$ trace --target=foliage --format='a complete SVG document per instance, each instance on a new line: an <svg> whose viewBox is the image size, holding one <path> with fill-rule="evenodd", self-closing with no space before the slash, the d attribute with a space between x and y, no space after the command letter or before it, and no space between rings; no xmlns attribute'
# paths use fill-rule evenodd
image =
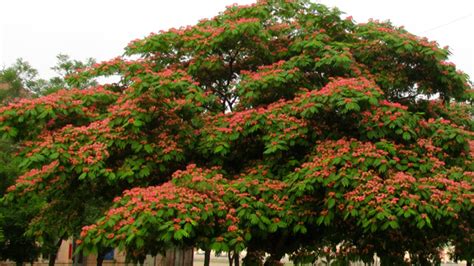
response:
<svg viewBox="0 0 474 266"><path fill-rule="evenodd" d="M39 254L56 254L58 247L57 243L65 233L64 227L58 222L62 217L57 215L62 209L69 208L74 205L63 206L59 209L47 208L43 210L45 201L41 197L34 196L24 199L20 198L9 202L2 202L0 209L0 257L4 259L10 259L19 263L36 259ZM30 98L57 90L54 86L66 87L65 76L76 67L90 65L95 62L90 58L86 64L76 60L71 61L68 56L58 55L59 64L54 68L60 75L48 81L38 78L38 72L26 61L19 59L12 65L0 71L0 83L2 87L0 91L0 102L14 104L22 101L21 98ZM18 168L21 161L20 157L12 156L18 152L19 144L3 138L0 142L0 195L4 195L8 187L14 184L20 173ZM42 219L42 217L36 217L40 212L55 219ZM98 203L88 209L96 209L102 206ZM26 116L24 123L31 123ZM93 222L95 218L89 218L89 223ZM35 124L29 124L28 127L33 128ZM93 81L88 86L93 85Z"/></svg>
<svg viewBox="0 0 474 266"><path fill-rule="evenodd" d="M22 80L21 74L26 75L21 71L29 71L30 76L37 73L36 70L31 68L28 63L23 61L22 59L18 59L15 64L7 68L2 69L0 72L0 83L1 87L0 94L0 102L5 103L15 98L20 97L21 94L26 92L25 87L25 83L29 82L26 80Z"/></svg>
<svg viewBox="0 0 474 266"><path fill-rule="evenodd" d="M79 60L71 59L68 55L62 54L58 54L56 58L57 58L57 63L54 67L50 68L55 71L57 75L49 79L48 83L43 94L49 94L58 90L67 88L68 89L77 88L84 89L89 87L98 85L97 81L92 79L90 80L84 80L84 82L73 86L67 82L66 77L84 68L90 67L96 63L95 59L91 58L87 58L84 62Z"/></svg>
<svg viewBox="0 0 474 266"><path fill-rule="evenodd" d="M24 202L15 204L0 204L0 258L13 260L19 263L32 261L39 255L39 249L33 237L25 235L33 213L37 210L37 201L33 204L24 204ZM20 74L30 73L29 77L36 76L36 71L30 67L28 63L22 60L18 60L13 66L0 71L0 83L9 87L3 87L0 91L0 102L5 103L17 97L25 96L24 84L29 82L23 79L25 75ZM4 195L7 188L15 183L15 178L19 175L18 166L20 160L11 155L17 152L17 145L10 141L1 139L0 142L0 195Z"/></svg>
<svg viewBox="0 0 474 266"><path fill-rule="evenodd" d="M3 232L3 240L0 244L0 259L4 260L8 259L18 263L27 262L33 262L38 256L40 252L40 248L37 244L33 236L25 235L25 232L28 230L29 222L32 218L31 216L38 207L39 206L31 206L32 202L28 202L29 206L23 202L15 205L11 204L0 207L1 218L0 223L0 227Z"/></svg>
<svg viewBox="0 0 474 266"><path fill-rule="evenodd" d="M33 213L38 209L38 201L32 201L27 204L24 202L18 202L15 204L0 204L0 259L9 259L18 262L26 262L33 261L39 254L39 248L36 244L34 237L25 235ZM20 160L11 156L15 151L15 145L6 141L0 141L0 195L4 195L6 189L14 183L14 178L19 175L17 167Z"/></svg>
<svg viewBox="0 0 474 266"><path fill-rule="evenodd" d="M57 56L57 64L50 69L56 71L56 75L48 80L37 77L39 74L37 69L33 68L29 63L21 58L17 59L15 63L10 66L0 70L0 102L9 102L16 98L34 97L49 94L61 89L68 89L77 88L82 89L97 85L97 81L92 79L88 80L86 79L81 82L77 82L73 85L68 83L66 77L81 69L89 67L96 63L94 58L89 58L84 62L77 60L70 59L69 55L59 54Z"/></svg>
<svg viewBox="0 0 474 266"><path fill-rule="evenodd" d="M455 245L456 258L472 260L472 238L464 236L472 228L473 174L472 89L467 76L446 61L449 51L387 22L370 21L365 24L357 24L349 18L342 20L340 11L304 0L292 1L267 0L248 6L231 6L217 16L187 27L165 31L131 42L126 49L127 56L96 64L68 76L67 83L77 85L100 76L119 75L121 82L79 90L61 90L39 99L18 101L0 109L0 130L5 138L21 141L22 174L5 199L39 196L48 202L47 209L52 213L61 210L66 218L60 221L70 236L89 221L83 218L87 207L109 201L111 206L101 219L82 228L80 244L88 252L118 245L137 258L169 248L194 246L219 251L240 251L245 248L252 254L270 253L266 264L276 264L284 254L316 255L329 248L328 259L339 250L348 258L371 261L375 252L386 265L403 263L407 251L413 263L437 262L441 247ZM105 204L94 210L94 216L109 204Z"/></svg>

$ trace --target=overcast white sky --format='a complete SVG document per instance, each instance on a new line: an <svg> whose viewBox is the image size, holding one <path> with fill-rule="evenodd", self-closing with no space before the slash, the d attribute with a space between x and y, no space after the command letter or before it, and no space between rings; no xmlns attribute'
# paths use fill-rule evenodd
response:
<svg viewBox="0 0 474 266"><path fill-rule="evenodd" d="M250 0L132 0L127 1L115 0L0 0L0 66L8 66L21 56L39 70L41 77L47 78L54 74L50 69L56 62L56 55L60 53L69 54L72 58L81 60L92 56L100 61L107 60L122 54L124 48L132 39L141 38L152 32L170 28L194 24L200 19L214 16L228 5L233 3L246 4L254 2ZM407 30L413 33L439 42L441 46L449 45L453 54L450 60L474 80L473 0L396 0L318 0L318 2L331 6L336 6L348 15L352 15L357 22L364 22L371 18L383 20L390 19L395 25L404 25Z"/></svg>

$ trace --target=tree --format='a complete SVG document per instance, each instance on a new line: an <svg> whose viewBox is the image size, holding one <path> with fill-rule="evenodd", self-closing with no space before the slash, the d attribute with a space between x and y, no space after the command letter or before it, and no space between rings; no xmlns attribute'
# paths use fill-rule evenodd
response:
<svg viewBox="0 0 474 266"><path fill-rule="evenodd" d="M34 68L26 61L19 57L14 64L9 67L5 68L0 71L0 83L7 86L0 91L0 97L4 102L6 97L11 99L17 97L24 97L30 94L37 95L41 93L41 92L47 84L46 80L38 78L38 71Z"/></svg>
<svg viewBox="0 0 474 266"><path fill-rule="evenodd" d="M467 76L446 61L449 51L387 22L372 21L357 25L350 18L342 20L340 11L306 1L267 0L248 6L231 6L218 16L189 27L164 31L130 43L125 54L137 59L121 57L89 67L67 77L71 84L100 76L119 75L121 82L82 90L60 91L38 99L21 101L0 109L0 129L6 138L22 141L23 174L9 190L8 199L38 195L48 201L50 211L61 210L65 218L60 222L72 236L87 221L80 219L98 196L112 205L95 223L83 227L78 243L86 251L95 252L117 246L126 250L129 257L140 260L147 254L164 253L166 249L196 247L206 250L239 252L247 248L246 265L260 265L266 252L265 265L277 265L285 253L296 257L318 254L371 261L376 253L385 265L402 265L407 251L413 263L426 264L439 260L439 250L447 245L455 245L458 258L472 260L472 239L463 234L472 227L473 185L473 152L472 89Z"/></svg>
<svg viewBox="0 0 474 266"><path fill-rule="evenodd" d="M26 261L32 261L41 253L49 257L50 265L54 265L56 255L62 240L65 236L65 229L56 222L57 218L47 221L35 216L41 212L45 215L57 216L59 211L43 210L44 200L40 197L32 197L27 199L18 199L13 202L9 202L0 207L0 232L4 232L0 247L0 257L4 259L11 259L20 264ZM75 60L71 60L65 55L58 55L58 64L53 68L59 75L47 81L38 77L38 71L27 62L20 58L14 64L0 71L0 103L4 104L17 101L21 98L29 98L36 97L58 90L58 86L69 88L65 80L66 75L76 68L88 66L94 63L94 59L88 59L86 63ZM17 143L3 139L0 142L0 195L4 195L8 187L14 184L16 179L20 173L18 169L20 157L11 156L19 150ZM81 88L93 85L94 81L86 81L78 85ZM88 222L93 222L95 218L91 218ZM94 204L93 209L101 204Z"/></svg>
<svg viewBox="0 0 474 266"><path fill-rule="evenodd" d="M97 63L94 58L88 58L84 61L75 60L71 59L68 55L62 54L57 54L57 63L54 67L50 68L55 71L57 75L49 79L47 87L47 94L54 92L61 89L70 89L74 87L84 89L93 86L97 86L97 81L93 79L85 80L81 83L77 83L73 86L67 82L66 77L80 70L91 66Z"/></svg>
<svg viewBox="0 0 474 266"><path fill-rule="evenodd" d="M33 261L39 254L39 248L36 243L34 237L25 234L28 229L29 222L37 210L38 206L37 202L26 204L18 202L15 204L0 204L0 258L14 260L19 266L24 262ZM0 89L0 105L11 101L15 98L27 96L28 92L23 87L26 81L22 79L22 72L36 73L34 69L30 67L28 63L20 59L12 66L4 69L0 71L0 84L3 85ZM8 187L15 183L15 178L19 175L18 166L20 160L11 155L17 152L17 146L10 141L1 139L0 142L0 195L4 195Z"/></svg>
<svg viewBox="0 0 474 266"><path fill-rule="evenodd" d="M74 86L68 83L66 77L84 68L90 67L96 63L95 59L91 58L87 58L84 62L79 60L71 59L68 55L62 54L57 54L57 64L50 69L56 71L56 75L48 80L37 77L39 74L37 69L33 68L30 63L21 58L18 58L15 63L8 67L4 67L0 72L0 98L1 102L6 102L19 97L35 97L48 94L56 91L60 89L67 89L78 88L83 89L88 87L97 85L97 81L93 79L84 79L80 82L75 82Z"/></svg>

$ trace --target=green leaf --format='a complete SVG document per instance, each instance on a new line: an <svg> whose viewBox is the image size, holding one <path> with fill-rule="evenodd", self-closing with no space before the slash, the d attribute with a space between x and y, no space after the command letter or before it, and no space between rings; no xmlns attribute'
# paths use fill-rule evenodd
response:
<svg viewBox="0 0 474 266"><path fill-rule="evenodd" d="M348 187L350 182L349 183L349 179L345 177L344 176L341 180L341 182L344 187Z"/></svg>
<svg viewBox="0 0 474 266"><path fill-rule="evenodd" d="M143 124L144 123L140 120L136 119L135 121L134 119L133 125L137 127L141 127Z"/></svg>
<svg viewBox="0 0 474 266"><path fill-rule="evenodd" d="M320 225L324 222L324 216L322 216L318 217L318 219L316 221L317 224Z"/></svg>
<svg viewBox="0 0 474 266"><path fill-rule="evenodd" d="M276 232L278 228L277 224L273 223L269 225L269 232Z"/></svg>
<svg viewBox="0 0 474 266"><path fill-rule="evenodd" d="M328 209L330 209L334 207L335 203L336 202L334 198L330 198L328 201Z"/></svg>
<svg viewBox="0 0 474 266"><path fill-rule="evenodd" d="M347 103L346 108L348 110L360 111L360 108L358 104L354 102L349 102L351 103Z"/></svg>
<svg viewBox="0 0 474 266"><path fill-rule="evenodd" d="M399 227L398 223L395 221L390 221L389 224L392 229L398 229Z"/></svg>
<svg viewBox="0 0 474 266"><path fill-rule="evenodd" d="M255 214L251 214L250 218L251 220L251 224L255 225L259 223L260 221L260 220Z"/></svg>
<svg viewBox="0 0 474 266"><path fill-rule="evenodd" d="M82 180L86 178L87 176L87 172L83 172L78 178L80 180Z"/></svg>
<svg viewBox="0 0 474 266"><path fill-rule="evenodd" d="M150 144L146 144L143 146L145 151L150 154L153 153L153 149L151 145Z"/></svg>
<svg viewBox="0 0 474 266"><path fill-rule="evenodd" d="M224 150L224 146L218 146L214 149L214 153L218 154L216 153L222 153Z"/></svg>
<svg viewBox="0 0 474 266"><path fill-rule="evenodd" d="M144 240L141 238L137 238L135 243L136 243L137 248L139 248L143 247L145 243L144 244Z"/></svg>
<svg viewBox="0 0 474 266"><path fill-rule="evenodd" d="M420 229L424 227L426 223L425 220L421 220L417 223L417 227Z"/></svg>
<svg viewBox="0 0 474 266"><path fill-rule="evenodd" d="M222 246L220 242L215 242L211 244L211 249L216 251L220 251L221 250L221 246Z"/></svg>
<svg viewBox="0 0 474 266"><path fill-rule="evenodd" d="M383 212L378 212L380 213L377 213L376 217L377 219L382 220L386 217L385 216Z"/></svg>
<svg viewBox="0 0 474 266"><path fill-rule="evenodd" d="M184 227L184 230L189 233L192 231L192 225L190 223L186 223Z"/></svg>
<svg viewBox="0 0 474 266"><path fill-rule="evenodd" d="M302 234L306 234L307 232L307 228L305 226L301 226L300 230Z"/></svg>
<svg viewBox="0 0 474 266"><path fill-rule="evenodd" d="M189 237L188 231L187 233L185 230L181 229L179 230L177 230L174 234L174 239L179 240L180 240L184 237Z"/></svg>
<svg viewBox="0 0 474 266"><path fill-rule="evenodd" d="M272 224L271 220L264 216L261 216L260 218L263 223L268 224Z"/></svg>
<svg viewBox="0 0 474 266"><path fill-rule="evenodd" d="M404 132L402 136L404 140L408 141L409 140L411 139L411 135L407 132Z"/></svg>
<svg viewBox="0 0 474 266"><path fill-rule="evenodd" d="M252 237L250 233L248 232L246 232L244 236L245 241L250 241Z"/></svg>
<svg viewBox="0 0 474 266"><path fill-rule="evenodd" d="M14 127L13 127L8 131L8 135L11 137L13 137L17 136L18 132L18 131L19 130Z"/></svg>

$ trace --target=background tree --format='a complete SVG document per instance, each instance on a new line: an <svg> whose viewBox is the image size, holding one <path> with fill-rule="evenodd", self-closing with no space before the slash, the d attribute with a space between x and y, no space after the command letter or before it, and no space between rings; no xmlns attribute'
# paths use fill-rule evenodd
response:
<svg viewBox="0 0 474 266"><path fill-rule="evenodd" d="M28 229L29 222L33 217L33 213L37 211L37 204L30 205L22 203L23 204L2 204L0 207L0 230L1 234L0 249L0 258L14 260L19 266L24 262L32 262L39 254L39 248L36 243L34 237L25 234ZM0 104L5 104L16 98L25 97L29 94L24 86L35 78L37 72L25 61L19 59L15 64L0 71ZM8 187L15 183L15 179L20 173L18 167L20 161L18 157L13 156L17 151L17 145L11 141L3 139L0 142L0 195L4 195ZM27 76L28 80L22 78Z"/></svg>
<svg viewBox="0 0 474 266"><path fill-rule="evenodd" d="M39 95L44 88L47 84L47 81L38 77L38 71L34 68L26 61L20 58L19 57L14 64L0 71L0 79L4 87L1 91L0 97L5 98L25 97L29 94L35 95Z"/></svg>
<svg viewBox="0 0 474 266"><path fill-rule="evenodd" d="M70 89L74 87L67 81L66 77L82 69L93 66L97 61L93 58L88 58L84 61L72 59L67 55L63 54L57 54L57 63L54 67L50 68L56 72L56 76L49 79L47 93L51 93L61 89ZM84 80L84 82L75 85L76 88L80 88L82 89L97 85L97 81L93 79L89 80Z"/></svg>
<svg viewBox="0 0 474 266"><path fill-rule="evenodd" d="M61 219L61 209L57 209L53 212L44 212L48 210L44 205L44 199L37 197L20 199L7 203L0 207L0 230L4 232L2 244L0 246L0 257L4 259L10 259L19 263L34 260L40 253L49 258L50 265L54 265L55 259L61 242L66 236L65 230L57 221ZM66 55L59 54L58 59L58 64L53 68L59 75L48 80L38 78L38 71L27 62L19 58L16 63L0 71L0 103L17 102L22 98L32 98L51 93L61 88L70 89L65 80L66 75L77 68L83 67L93 64L94 60L90 58L84 63L76 60L72 60ZM14 184L20 172L20 158L12 155L18 152L18 143L3 138L0 142L0 195L4 195L8 187ZM81 89L96 83L87 80L84 84L80 84ZM50 220L43 220L39 214L50 216ZM97 203L92 205L89 209L94 209L101 205ZM66 206L60 208L74 207L71 203ZM95 218L89 218L89 223L93 222Z"/></svg>
<svg viewBox="0 0 474 266"><path fill-rule="evenodd" d="M472 169L473 150L472 95L468 77L446 61L449 51L386 22L371 21L365 24L356 24L350 19L342 19L340 11L306 1L287 1L271 0L245 6L232 6L217 16L188 27L161 32L133 42L126 48L126 54L140 59L115 58L70 75L67 82L78 84L99 76L120 75L120 83L94 87L84 90L63 90L38 99L21 101L0 109L0 129L5 137L21 141L22 175L10 189L6 200L36 196L44 198L51 213L61 209L65 218L61 223L71 236L87 221L83 218L87 207L96 204L95 196L111 208L95 223L83 228L79 242L84 250L95 252L115 246L125 249L130 257L140 260L147 254L163 253L165 249L197 246L206 250L238 252L247 248L246 265L261 265L263 254L268 253L265 265L277 265L284 254L325 254L370 262L376 253L385 265L401 265L407 251L413 263L428 264L439 260L439 250L449 244L455 245L460 258L472 260L472 252L461 247L472 246L472 238L461 237L466 229L472 227L473 186Z"/></svg>

